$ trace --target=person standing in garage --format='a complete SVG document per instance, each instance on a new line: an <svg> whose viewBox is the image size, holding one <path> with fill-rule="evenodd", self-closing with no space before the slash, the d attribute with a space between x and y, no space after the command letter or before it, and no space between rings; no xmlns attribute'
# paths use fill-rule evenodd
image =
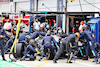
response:
<svg viewBox="0 0 100 67"><path fill-rule="evenodd" d="M11 25L9 18L6 23L4 25L4 29L7 31L11 32L12 24Z"/></svg>
<svg viewBox="0 0 100 67"><path fill-rule="evenodd" d="M78 30L80 25L79 21L76 21L73 26L73 30L72 28L73 33L79 32L79 30Z"/></svg>
<svg viewBox="0 0 100 67"><path fill-rule="evenodd" d="M40 23L37 18L36 20L33 24L34 28L34 30L39 30L40 28Z"/></svg>

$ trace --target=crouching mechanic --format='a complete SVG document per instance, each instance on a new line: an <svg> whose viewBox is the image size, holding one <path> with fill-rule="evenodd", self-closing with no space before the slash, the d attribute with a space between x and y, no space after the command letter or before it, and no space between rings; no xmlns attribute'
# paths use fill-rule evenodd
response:
<svg viewBox="0 0 100 67"><path fill-rule="evenodd" d="M29 44L30 39L31 41L31 36L30 35L26 35L22 37L21 35L22 38L18 41L18 43L22 43L27 47ZM24 38L24 39L23 40L23 38ZM22 40L21 41L21 39L22 39Z"/></svg>
<svg viewBox="0 0 100 67"><path fill-rule="evenodd" d="M45 37L43 39L42 43L44 50L43 48L43 52L39 60L40 62L41 60L44 56L45 56L47 52L47 49L48 47L53 54L54 56L55 54L55 50L54 52L55 49L53 45L52 46L52 42L55 43L55 41L53 37L49 35L51 35L51 32L49 31L47 31L47 33Z"/></svg>
<svg viewBox="0 0 100 67"><path fill-rule="evenodd" d="M5 60L4 53L4 39L6 35L5 31L2 27L2 22L0 20L0 45L1 53L3 60Z"/></svg>
<svg viewBox="0 0 100 67"><path fill-rule="evenodd" d="M36 55L37 51L35 49L35 40L30 40L29 44L26 48L24 52L24 55L21 59L21 61L28 57L28 59L29 57L31 61L34 61L36 59ZM26 55L30 54L29 55L29 56Z"/></svg>
<svg viewBox="0 0 100 67"><path fill-rule="evenodd" d="M64 38L68 36L67 34L63 33L63 30L58 30L58 32L57 36L61 36L59 37Z"/></svg>
<svg viewBox="0 0 100 67"><path fill-rule="evenodd" d="M38 31L36 31L31 34L30 35L32 39L34 39L38 37L40 35L45 36L46 33Z"/></svg>
<svg viewBox="0 0 100 67"><path fill-rule="evenodd" d="M10 39L6 42L5 48L6 50L10 49L13 44L15 38L14 37L16 34L16 30L15 32L14 28L12 28L11 31ZM7 35L6 34L6 36L7 36ZM8 36L9 36L9 35L8 34Z"/></svg>
<svg viewBox="0 0 100 67"><path fill-rule="evenodd" d="M14 40L14 36L11 36L11 37L7 42L5 46L6 51L7 50L11 48L10 47L13 45Z"/></svg>
<svg viewBox="0 0 100 67"><path fill-rule="evenodd" d="M78 46L78 39L80 38L80 34L78 33L73 34L75 35L69 36L68 37L68 38L62 41L62 45L61 43L60 47L57 52L53 60L54 64L55 62L56 64L58 59L65 50L68 54L67 64L68 63L72 63L71 60L72 56L74 51L77 50Z"/></svg>
<svg viewBox="0 0 100 67"><path fill-rule="evenodd" d="M19 43L25 40L25 35L26 37L27 33L23 33L25 32L21 33L18 39L19 41Z"/></svg>

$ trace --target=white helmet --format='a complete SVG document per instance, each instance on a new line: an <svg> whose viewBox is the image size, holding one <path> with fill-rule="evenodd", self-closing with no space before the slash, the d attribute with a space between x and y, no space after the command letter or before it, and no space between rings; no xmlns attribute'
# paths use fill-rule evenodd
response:
<svg viewBox="0 0 100 67"><path fill-rule="evenodd" d="M62 29L58 30L59 35L60 33L64 31L60 30Z"/></svg>

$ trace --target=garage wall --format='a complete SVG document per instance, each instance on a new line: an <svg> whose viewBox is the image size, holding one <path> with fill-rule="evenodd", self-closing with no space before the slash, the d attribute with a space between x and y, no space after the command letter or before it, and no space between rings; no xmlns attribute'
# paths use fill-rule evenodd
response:
<svg viewBox="0 0 100 67"><path fill-rule="evenodd" d="M68 5L67 10L70 12L81 12L80 3L79 5L79 0L74 0L76 1L72 2L69 0L68 1ZM84 12L92 12L97 11L95 12L99 11L100 11L100 10L99 10L86 2L84 0L80 0L82 5L82 8ZM85 0L92 4L98 7L100 6L100 0Z"/></svg>
<svg viewBox="0 0 100 67"><path fill-rule="evenodd" d="M38 11L49 11L52 10L52 11L57 11L57 0L38 0ZM76 0L74 2L71 2L70 0L68 0L68 6L67 7L68 12L81 12L81 8L80 8L79 0ZM86 2L84 0L80 0L82 5L82 8L84 12L97 12L100 11L99 9L96 8ZM85 0L99 8L100 5L100 0ZM42 3L44 3L45 4L45 6L42 6ZM64 6L65 6L65 0L63 0L64 1ZM49 9L46 8L45 6L47 6ZM49 10L49 9L51 9Z"/></svg>
<svg viewBox="0 0 100 67"><path fill-rule="evenodd" d="M27 2L16 2L16 12L18 12L22 10L25 10L30 11L30 1L25 1Z"/></svg>
<svg viewBox="0 0 100 67"><path fill-rule="evenodd" d="M51 11L57 11L57 0L38 0L38 11L50 11L51 10ZM45 6L42 6L42 3L44 3ZM45 8L48 7L49 9ZM45 7L45 6L47 6ZM50 9L50 10L49 10Z"/></svg>
<svg viewBox="0 0 100 67"><path fill-rule="evenodd" d="M3 3L5 4L0 4L0 14L3 12L9 12L9 8L10 4L8 3Z"/></svg>
<svg viewBox="0 0 100 67"><path fill-rule="evenodd" d="M96 5L99 9L95 8L95 11L100 12L100 9L99 11L100 7L100 0L95 0L95 7Z"/></svg>
<svg viewBox="0 0 100 67"><path fill-rule="evenodd" d="M21 2L26 1L31 1L29 0L13 0L13 2L20 2L23 1Z"/></svg>
<svg viewBox="0 0 100 67"><path fill-rule="evenodd" d="M48 11L52 10L53 11L57 11L57 0L38 0L38 11ZM16 8L17 12L20 10L24 9L25 10L30 10L30 0L14 0L14 2L18 2L15 4L17 5ZM70 2L70 0L68 0L68 5L67 10L70 12L81 12L80 5L79 4L79 0L75 0L74 2ZM84 12L91 12L95 11L96 12L100 11L100 10L94 7L87 3L83 0L80 0L82 5L82 8ZM9 4L11 3L3 3L5 4L0 4L0 15L1 13L2 12L8 12L9 10ZM100 0L85 0L91 3L99 8L100 4ZM45 5L45 6L42 6L42 3L46 4ZM50 10L45 7L46 6L49 8L50 8ZM36 1L37 0L35 0L35 1ZM64 1L65 1L66 0L64 0ZM65 2L64 3L65 5ZM19 9L19 7L20 7L20 8Z"/></svg>

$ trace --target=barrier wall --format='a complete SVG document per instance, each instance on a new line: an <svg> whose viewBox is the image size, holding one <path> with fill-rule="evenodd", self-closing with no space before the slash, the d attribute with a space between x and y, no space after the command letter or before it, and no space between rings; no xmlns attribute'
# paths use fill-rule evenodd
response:
<svg viewBox="0 0 100 67"><path fill-rule="evenodd" d="M90 24L90 29L93 34L94 32L95 37L95 41L99 43L100 45L100 17L98 18L91 19Z"/></svg>

